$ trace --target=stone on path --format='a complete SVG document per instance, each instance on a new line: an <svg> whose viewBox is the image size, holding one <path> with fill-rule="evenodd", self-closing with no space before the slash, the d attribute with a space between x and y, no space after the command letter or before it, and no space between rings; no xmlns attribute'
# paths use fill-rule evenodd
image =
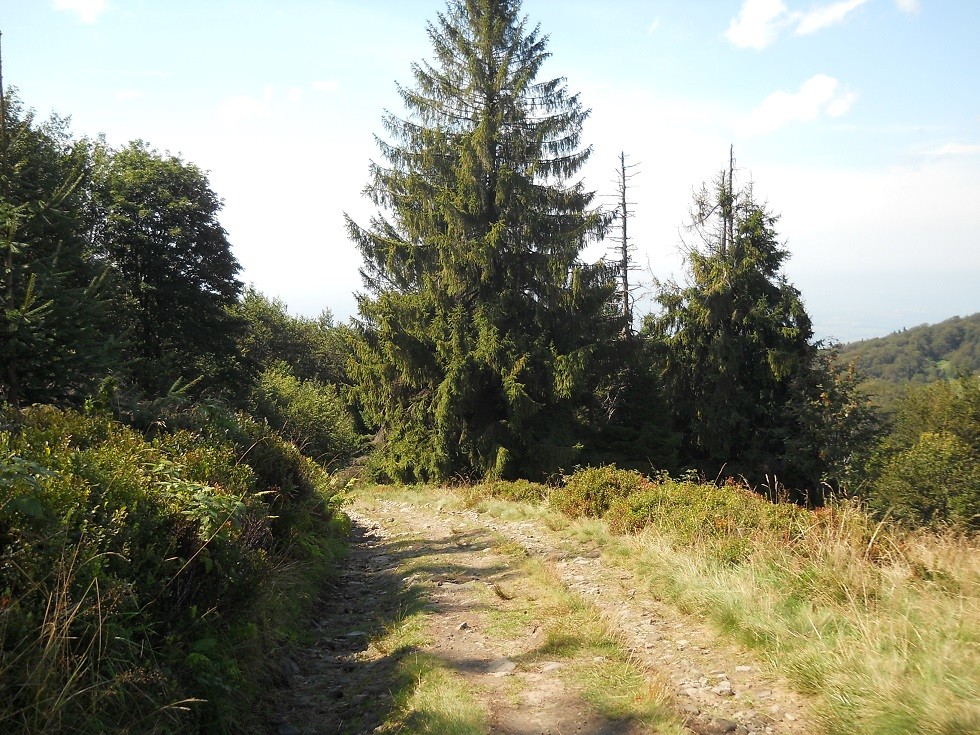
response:
<svg viewBox="0 0 980 735"><path fill-rule="evenodd" d="M503 658L491 662L488 666L488 673L493 676L503 676L510 675L516 668L516 663L508 658Z"/></svg>

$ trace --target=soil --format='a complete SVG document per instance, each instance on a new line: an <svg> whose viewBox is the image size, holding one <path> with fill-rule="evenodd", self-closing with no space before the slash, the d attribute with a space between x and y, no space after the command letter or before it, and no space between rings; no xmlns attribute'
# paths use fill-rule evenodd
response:
<svg viewBox="0 0 980 735"><path fill-rule="evenodd" d="M413 502L376 495L357 499L347 512L352 521L351 550L336 581L322 599L308 637L282 664L279 684L256 704L256 731L280 735L395 733L387 724L398 705L396 694L410 684L399 680L398 655L378 650L374 643L410 609L426 609L426 652L466 682L467 690L482 702L488 714L488 732L504 735L637 735L654 731L639 722L605 717L580 694L573 679L562 676L564 662L528 655L539 648L541 631L532 618L518 635L501 637L487 630L487 605L510 606L514 585L512 559L499 551L501 537L549 567L560 583L592 604L630 649L630 660L671 691L680 731L705 735L796 734L816 731L806 699L793 692L749 652L719 640L706 625L648 596L629 572L603 556L595 544L572 541L535 520L506 521L446 503L419 494Z"/></svg>

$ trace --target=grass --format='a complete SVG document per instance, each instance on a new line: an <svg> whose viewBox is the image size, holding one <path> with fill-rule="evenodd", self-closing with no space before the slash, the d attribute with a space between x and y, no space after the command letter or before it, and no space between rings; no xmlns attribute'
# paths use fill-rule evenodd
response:
<svg viewBox="0 0 980 735"><path fill-rule="evenodd" d="M864 536L854 537L840 525L811 534L793 549L778 543L761 544L739 565L726 564L694 547L677 545L652 530L618 543L620 559L643 577L649 591L711 621L723 633L760 652L802 692L818 697L822 705L814 710L825 732L966 735L980 730L980 557L973 542L925 535L903 538L884 558L869 558ZM923 575L923 560L931 562L931 571Z"/></svg>
<svg viewBox="0 0 980 735"><path fill-rule="evenodd" d="M483 735L487 732L486 715L481 703L475 698L469 685L440 665L434 657L421 653L416 653L399 662L399 677L414 683L396 696L396 709L392 716L373 731L377 733L396 733L407 735Z"/></svg>
<svg viewBox="0 0 980 735"><path fill-rule="evenodd" d="M561 659L566 677L597 712L609 719L637 721L661 733L683 732L672 711L671 685L644 670L631 659L627 645L604 619L598 609L566 588L554 570L537 559L529 558L525 548L500 538L495 545L496 552L509 554L516 569L507 588L518 592L509 605L487 605L488 634L511 640L526 635L530 625L540 627L541 641L536 647L515 659L523 665Z"/></svg>
<svg viewBox="0 0 980 735"><path fill-rule="evenodd" d="M770 503L744 490L675 482L646 489L613 505L609 515L614 524L638 529L611 536L606 520L570 520L543 514L544 523L566 538L597 543L614 562L636 573L648 594L708 621L725 636L757 651L798 690L815 698L814 715L822 731L829 734L964 735L980 733L980 541L955 534L912 532L872 522L857 506L845 504L814 512Z"/></svg>
<svg viewBox="0 0 980 735"><path fill-rule="evenodd" d="M424 647L431 641L427 631L429 614L424 607L424 597L419 590L409 590L402 594L409 600L392 621L385 625L384 633L372 640L372 644L381 654L398 659L391 677L395 687L392 711L375 733L397 733L426 735L481 734L486 732L485 711L469 686L442 665L436 657L424 652Z"/></svg>

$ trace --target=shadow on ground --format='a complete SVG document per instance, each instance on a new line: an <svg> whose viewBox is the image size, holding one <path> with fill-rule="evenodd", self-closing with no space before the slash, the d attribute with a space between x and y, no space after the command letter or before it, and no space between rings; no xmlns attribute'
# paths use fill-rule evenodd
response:
<svg viewBox="0 0 980 735"><path fill-rule="evenodd" d="M272 690L263 693L257 706L257 732L272 735L356 735L371 733L391 719L400 705L399 694L412 691L417 683L418 660L424 653L409 644L377 656L358 655L368 649L369 641L380 639L407 618L421 611L445 613L454 609L443 604L437 605L428 595L432 584L465 584L474 580L507 579L510 570L504 565L476 566L464 562L474 554L489 551L493 543L489 533L474 531L456 533L440 538L387 538L372 523L356 522L352 525L349 556L341 565L339 577L323 590L307 635L281 663L281 675ZM592 713L578 698L566 698L546 705L555 710L551 723L537 722L515 707L503 704L494 715L490 732L512 735L558 732L585 735L622 735L641 732L635 723L611 721ZM412 713L403 724L412 731L450 735L458 733L456 722L442 721L437 715ZM473 657L438 657L441 666L465 675L490 673L495 662ZM474 615L487 606L467 604L464 611Z"/></svg>

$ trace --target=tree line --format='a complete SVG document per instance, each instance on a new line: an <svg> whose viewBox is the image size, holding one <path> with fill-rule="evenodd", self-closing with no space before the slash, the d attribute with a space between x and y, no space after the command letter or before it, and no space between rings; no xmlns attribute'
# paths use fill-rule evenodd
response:
<svg viewBox="0 0 980 735"><path fill-rule="evenodd" d="M2 169L4 288L2 397L10 403L83 402L108 375L120 391L156 396L178 389L215 397L272 421L327 462L357 461L363 473L401 483L513 478L551 481L578 466L610 464L652 471L698 471L709 479L733 477L802 502L821 503L827 495L863 493L884 464L875 461L887 421L859 387L860 375L816 340L801 295L781 271L788 254L778 231L778 216L747 186L736 186L731 163L694 195L688 223L687 279L657 284L656 308L635 331L622 286L629 261L587 263L581 257L586 246L609 235L615 219L577 177L593 150L581 137L588 111L563 78L543 76L548 39L513 0L452 0L428 27L432 58L412 65L412 82L399 87L405 113L384 115L379 161L371 164L366 192L378 210L369 223L347 219L348 233L363 257L357 315L348 325L290 317L282 303L243 289L226 234L218 221L220 202L198 167L138 140L115 150L99 140L73 140L59 118L40 123L9 93L5 102Z"/></svg>
<svg viewBox="0 0 980 735"><path fill-rule="evenodd" d="M584 246L605 236L612 220L576 177L592 151L580 138L588 112L562 78L541 79L548 39L522 15L519 2L452 2L429 28L434 60L413 65L413 85L399 87L408 116L385 115L389 139L379 143L384 162L373 164L367 190L380 212L368 226L347 222L365 261L354 366L355 400L367 424L379 430L384 439L371 461L375 471L401 481L528 477L538 480L578 464L608 461L673 469L686 467L758 480L768 476L799 490L818 492L824 483L841 484L848 454L843 441L859 441L864 430L863 404L834 362L819 352L800 295L780 271L787 254L776 229L778 217L724 173L699 193L692 209L689 283L665 283L658 292L659 312L648 316L635 336L617 280L630 264L583 263ZM821 429L833 416L849 416L831 438ZM827 387L834 387L835 402L826 406Z"/></svg>
<svg viewBox="0 0 980 735"><path fill-rule="evenodd" d="M863 340L841 346L841 353L845 358L854 359L861 370L869 379L878 379L891 383L913 382L926 383L942 379L955 378L959 373L973 374L980 370L980 313L962 317L953 317L934 325L921 325L899 331L884 337Z"/></svg>
<svg viewBox="0 0 980 735"><path fill-rule="evenodd" d="M0 132L0 251L3 267L0 326L0 401L14 406L47 403L79 407L101 391L111 393L117 413L133 415L136 405L176 395L214 400L272 422L325 463L348 461L361 442L353 417L341 397L339 387L346 379L347 346L328 311L316 319L292 317L283 303L242 286L239 265L219 219L222 202L199 167L138 139L115 149L102 140L74 139L62 117L38 121L33 111L25 108L13 89L3 95L3 128ZM297 421L290 404L316 408L316 420Z"/></svg>

